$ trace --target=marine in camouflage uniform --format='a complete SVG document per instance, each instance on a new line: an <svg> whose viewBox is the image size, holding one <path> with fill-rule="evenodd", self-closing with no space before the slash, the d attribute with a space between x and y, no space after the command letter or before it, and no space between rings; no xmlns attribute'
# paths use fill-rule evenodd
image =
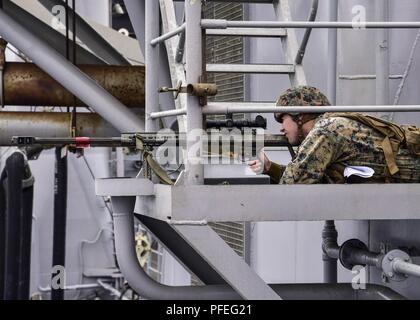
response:
<svg viewBox="0 0 420 320"><path fill-rule="evenodd" d="M314 126L299 147L295 159L286 166L273 163L267 173L275 183L286 184L345 183L343 173L346 166L366 166L372 168L375 172L372 178L360 180L356 182L382 183L387 182L410 183L420 182L420 158L412 154L406 149L401 148L396 155L396 161L399 171L391 177L387 168L384 153L380 146L384 136L376 130L355 120L344 117L329 116L332 114L325 113L321 115L312 115L315 120ZM330 105L327 98L315 88L309 87L297 87L289 90L279 98L278 105L298 106L305 105Z"/></svg>

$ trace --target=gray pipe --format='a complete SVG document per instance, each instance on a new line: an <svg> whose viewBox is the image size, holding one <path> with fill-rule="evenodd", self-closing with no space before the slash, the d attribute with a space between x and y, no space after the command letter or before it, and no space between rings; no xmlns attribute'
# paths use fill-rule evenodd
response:
<svg viewBox="0 0 420 320"><path fill-rule="evenodd" d="M126 66L131 65L126 58L120 53L111 45L93 28L81 17L76 13L76 26L78 31L77 36L96 54L102 58L107 62L112 65L119 65ZM41 4L51 12L54 6L60 5L65 7L66 4L60 0L38 0ZM73 25L73 14L69 14L68 20L68 25ZM70 12L74 11L70 8L68 8Z"/></svg>
<svg viewBox="0 0 420 320"><path fill-rule="evenodd" d="M379 29L383 28L392 29L416 29L420 28L420 22L415 21L407 22L348 22L326 21L316 21L316 22L300 21L230 21L222 19L202 19L201 26L204 29L215 29L238 28L286 28L304 29L308 28L327 29L352 29L356 30L365 29Z"/></svg>
<svg viewBox="0 0 420 320"><path fill-rule="evenodd" d="M337 239L338 235L337 231L335 227L334 221L326 221L322 233L322 243L323 257L322 255L323 263L323 275L324 283L337 283L337 262L339 254L339 247L337 243Z"/></svg>
<svg viewBox="0 0 420 320"><path fill-rule="evenodd" d="M156 45L161 43L175 36L185 32L186 25L184 22L182 25L171 31L163 35L153 39L150 43L152 46L156 46Z"/></svg>
<svg viewBox="0 0 420 320"><path fill-rule="evenodd" d="M325 255L332 259L336 259L339 258L343 266L350 270L354 265L373 266L382 268L382 260L384 255L379 253L371 252L367 249L366 245L360 241L356 239L349 240L345 242L339 247L336 241L336 238L330 236L323 239L323 251ZM343 254L343 250L345 251L345 255L341 255ZM356 241L357 245L354 244Z"/></svg>
<svg viewBox="0 0 420 320"><path fill-rule="evenodd" d="M113 212L116 255L120 269L125 278L133 289L141 296L146 299L167 300L238 300L242 298L230 287L226 285L186 286L181 286L175 287L163 285L150 278L140 266L135 251L134 228L134 219L131 211L125 211L120 209L118 203L118 199L113 198L114 214ZM337 285L325 284L276 284L271 286L283 299L294 300L352 300L356 299L365 300L389 300L400 300L405 298L388 288L376 285L366 285L366 290L353 290L351 284L341 284Z"/></svg>
<svg viewBox="0 0 420 320"><path fill-rule="evenodd" d="M144 126L137 116L129 110L105 90L97 84L90 78L69 62L55 50L49 47L43 42L2 11L0 9L0 33L5 39L27 55L32 61L87 105L91 107L106 120L121 132L138 132L144 130Z"/></svg>
<svg viewBox="0 0 420 320"><path fill-rule="evenodd" d="M1 112L0 121L0 146L11 146L11 139L15 136L33 136L49 138L71 137L71 113L51 112ZM78 136L95 137L109 137L118 136L119 132L99 116L95 114L87 113L78 113L77 118L77 126L76 130Z"/></svg>
<svg viewBox="0 0 420 320"><path fill-rule="evenodd" d="M305 54L307 45L311 34L312 32L312 28L308 28L305 32L302 42L297 54L295 61L296 64L302 64L303 59ZM313 0L310 13L309 16L308 21L315 21L317 15L319 4L319 0Z"/></svg>
<svg viewBox="0 0 420 320"><path fill-rule="evenodd" d="M381 264L383 256L383 254L380 254L364 250L356 249L354 249L351 254L351 258L350 258L354 265L363 265L374 266L380 268L381 268Z"/></svg>
<svg viewBox="0 0 420 320"><path fill-rule="evenodd" d="M337 245L333 238L323 237L323 250L326 256L335 259L339 256L341 264L350 270L352 266L356 265L369 266L373 266L386 272L387 272L383 262L387 261L387 257L389 258L393 256L393 252L389 252L386 256L384 254L372 252L368 250L365 244L358 240L354 239L346 241L341 247ZM395 273L415 276L420 277L420 266L409 262L409 258L407 258L405 262L402 258L391 258L391 265L392 269ZM400 255L409 257L407 254L399 250L394 250L399 252Z"/></svg>
<svg viewBox="0 0 420 320"><path fill-rule="evenodd" d="M154 112L150 113L150 118L153 119L168 117L180 115L184 115L187 113L186 109L174 109L176 110L171 110L158 112Z"/></svg>
<svg viewBox="0 0 420 320"><path fill-rule="evenodd" d="M121 297L122 293L109 284L99 279L98 278L97 282L102 288L106 290L112 295L118 298L122 297L121 298L121 300L130 300L122 295Z"/></svg>
<svg viewBox="0 0 420 320"><path fill-rule="evenodd" d="M30 31L34 32L51 47L56 49L63 57L66 57L66 39L63 35L32 15L30 14L19 6L8 0L3 0L3 10L17 22ZM80 46L78 44L76 48L77 61L81 64L105 64L102 60ZM73 61L72 57L73 53L71 49L71 60Z"/></svg>
<svg viewBox="0 0 420 320"><path fill-rule="evenodd" d="M281 107L281 111L284 113L313 113L336 112L381 112L379 111L388 112L392 111L399 112L416 112L420 111L420 105L407 105L391 106L327 106L311 107L303 106ZM279 106L276 107L274 103L255 103L243 103L221 102L209 102L207 106L203 107L201 110L203 114L210 115L236 113L275 113L279 111Z"/></svg>
<svg viewBox="0 0 420 320"><path fill-rule="evenodd" d="M389 45L389 29L380 29L376 31L376 76L376 105L389 105L389 80L390 68ZM378 21L389 21L389 4L388 0L376 0L376 11Z"/></svg>
<svg viewBox="0 0 420 320"><path fill-rule="evenodd" d="M327 74L327 90L329 99L331 104L335 106L337 103L336 99L337 83L337 29L328 29L328 60L329 64ZM332 22L336 22L338 19L338 0L329 0L329 20Z"/></svg>
<svg viewBox="0 0 420 320"><path fill-rule="evenodd" d="M392 263L392 267L394 271L398 273L420 277L420 266L418 265L413 264L397 258Z"/></svg>
<svg viewBox="0 0 420 320"><path fill-rule="evenodd" d="M151 279L139 265L135 250L134 235L134 219L132 214L125 212L115 212L115 205L113 215L114 221L115 245L117 258L120 269L126 279L132 288L141 296L148 299L170 300L174 299L189 300L213 300L220 299L225 300L240 299L242 298L229 287L225 285L214 285L202 287L198 286L182 286L176 287L168 286L158 283Z"/></svg>

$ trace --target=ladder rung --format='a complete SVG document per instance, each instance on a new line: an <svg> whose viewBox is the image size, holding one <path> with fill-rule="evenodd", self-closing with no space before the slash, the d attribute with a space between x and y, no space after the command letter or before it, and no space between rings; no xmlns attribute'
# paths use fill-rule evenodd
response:
<svg viewBox="0 0 420 320"><path fill-rule="evenodd" d="M295 71L294 65L288 64L207 64L207 72L216 73L245 73L268 74L287 74L294 73Z"/></svg>
<svg viewBox="0 0 420 320"><path fill-rule="evenodd" d="M229 28L225 29L206 29L206 36L236 36L257 37L284 37L288 35L286 29L281 29L259 28Z"/></svg>

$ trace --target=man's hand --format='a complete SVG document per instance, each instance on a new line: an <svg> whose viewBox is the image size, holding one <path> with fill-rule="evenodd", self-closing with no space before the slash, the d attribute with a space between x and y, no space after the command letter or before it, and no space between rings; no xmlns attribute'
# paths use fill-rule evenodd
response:
<svg viewBox="0 0 420 320"><path fill-rule="evenodd" d="M252 160L247 163L249 166L256 174L260 174L268 172L271 166L271 162L263 151L261 151L258 156L258 159L256 160Z"/></svg>

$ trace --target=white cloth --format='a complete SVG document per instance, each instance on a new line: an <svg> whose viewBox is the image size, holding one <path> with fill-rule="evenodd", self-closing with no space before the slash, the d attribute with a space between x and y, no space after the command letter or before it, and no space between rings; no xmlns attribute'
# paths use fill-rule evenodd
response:
<svg viewBox="0 0 420 320"><path fill-rule="evenodd" d="M345 168L344 173L344 177L348 178L349 177L353 175L355 175L364 178L369 178L373 176L374 175L374 171L372 168L364 166L349 166Z"/></svg>

